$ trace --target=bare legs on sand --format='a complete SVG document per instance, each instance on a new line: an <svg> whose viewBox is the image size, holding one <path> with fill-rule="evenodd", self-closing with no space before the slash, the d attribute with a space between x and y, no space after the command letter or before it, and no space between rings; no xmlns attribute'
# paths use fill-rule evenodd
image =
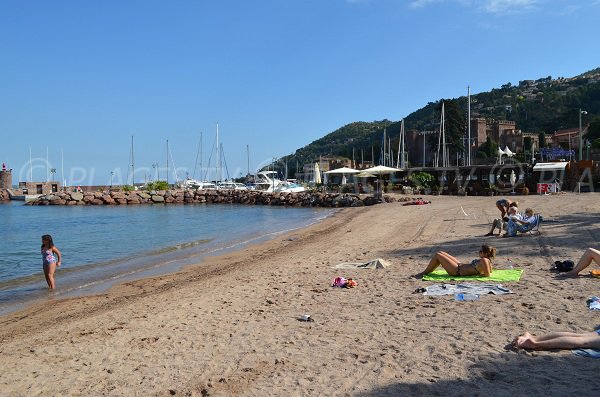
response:
<svg viewBox="0 0 600 397"><path fill-rule="evenodd" d="M535 336L527 332L524 334L515 338L512 343L514 347L525 349L540 350L566 349L587 348L600 349L600 335L595 331L582 333L564 332L554 332L539 336Z"/></svg>
<svg viewBox="0 0 600 397"><path fill-rule="evenodd" d="M590 265L593 260L598 264L600 264L600 251L596 249L592 248L588 248L580 259L576 266L570 271L561 275L564 277L575 277L579 275L579 273Z"/></svg>

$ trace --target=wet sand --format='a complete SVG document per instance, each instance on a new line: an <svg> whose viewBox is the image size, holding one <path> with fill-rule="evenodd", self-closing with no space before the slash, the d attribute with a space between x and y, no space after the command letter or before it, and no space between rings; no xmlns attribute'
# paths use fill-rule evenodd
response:
<svg viewBox="0 0 600 397"><path fill-rule="evenodd" d="M430 197L432 205L404 206L400 203L344 209L317 225L209 260L178 273L125 283L101 295L61 300L49 298L47 302L0 318L1 395L18 396L52 395L95 396L167 395L184 396L328 395L337 396L434 395L592 395L600 393L596 375L600 361L573 355L570 351L554 352L512 351L506 347L513 337L526 331L536 334L552 331L588 331L600 324L600 311L589 311L585 299L599 294L600 280L589 277L560 280L549 269L556 259L578 259L585 247L598 246L600 239L600 194L566 194L547 196L519 196L521 210L530 205L543 214L542 234L511 238L483 237L497 215L496 197ZM483 297L473 302L456 302L452 296L428 297L414 291L433 283L409 277L424 268L432 254L441 248L466 261L475 257L482 242L498 247L497 269L512 265L525 270L520 282L503 284L515 294ZM391 263L390 268L374 270L334 270L337 263L364 261L379 257ZM351 289L331 288L330 283L335 276L354 277L359 287ZM315 322L297 321L301 314L310 314Z"/></svg>

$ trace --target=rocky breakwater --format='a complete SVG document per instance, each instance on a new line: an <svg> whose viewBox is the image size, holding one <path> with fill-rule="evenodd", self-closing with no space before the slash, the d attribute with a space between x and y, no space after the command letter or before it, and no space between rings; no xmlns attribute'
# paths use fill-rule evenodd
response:
<svg viewBox="0 0 600 397"><path fill-rule="evenodd" d="M145 204L193 204L197 203L216 204L238 204L261 205L307 207L354 207L377 204L382 201L370 196L362 198L356 195L346 194L311 192L311 191L295 193L270 193L248 190L202 190L198 191L182 190L148 191L114 192L104 191L79 193L60 192L44 195L26 203L28 205L122 205ZM394 201L396 199L384 196L383 201Z"/></svg>
<svg viewBox="0 0 600 397"><path fill-rule="evenodd" d="M0 201L6 201L10 200L10 197L7 189L0 189Z"/></svg>

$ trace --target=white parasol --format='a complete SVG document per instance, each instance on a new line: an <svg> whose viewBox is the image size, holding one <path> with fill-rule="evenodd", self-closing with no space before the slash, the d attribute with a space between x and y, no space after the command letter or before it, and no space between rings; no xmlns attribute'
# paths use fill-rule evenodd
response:
<svg viewBox="0 0 600 397"><path fill-rule="evenodd" d="M510 182L512 186L512 192L514 195L514 188L516 181L516 176L514 170L512 170L510 176Z"/></svg>
<svg viewBox="0 0 600 397"><path fill-rule="evenodd" d="M343 168L340 168L324 172L325 175L332 174L342 174L342 181L341 183L342 185L347 183L346 175L344 174L356 174L360 172L359 170L354 169L346 167L341 167Z"/></svg>
<svg viewBox="0 0 600 397"><path fill-rule="evenodd" d="M499 147L498 148L498 160L499 158L498 164L502 164L502 156L508 154L506 153Z"/></svg>
<svg viewBox="0 0 600 397"><path fill-rule="evenodd" d="M318 163L315 163L314 168L314 183L317 184L321 184L322 180L321 182L320 168Z"/></svg>
<svg viewBox="0 0 600 397"><path fill-rule="evenodd" d="M376 196L381 196L381 175L392 174L392 173L401 171L400 169L396 168L381 165L373 167L364 170L363 172L377 175L379 177L378 190L376 193Z"/></svg>
<svg viewBox="0 0 600 397"><path fill-rule="evenodd" d="M354 173L358 173L361 171L352 168L346 167L341 167L343 168L333 169L335 170L326 171L325 174L333 174L337 173L338 174L343 174L350 173L348 174Z"/></svg>

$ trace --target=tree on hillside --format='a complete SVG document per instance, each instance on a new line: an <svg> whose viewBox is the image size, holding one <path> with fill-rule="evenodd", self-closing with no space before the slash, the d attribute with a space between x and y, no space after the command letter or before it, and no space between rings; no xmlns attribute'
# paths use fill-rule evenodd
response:
<svg viewBox="0 0 600 397"><path fill-rule="evenodd" d="M589 124L588 131L586 135L586 139L590 140L588 141L593 141L599 138L600 138L600 117L597 117Z"/></svg>
<svg viewBox="0 0 600 397"><path fill-rule="evenodd" d="M498 155L498 149L499 147L497 143L492 141L490 137L486 137L486 142L479 146L479 152L483 152L488 158L497 157Z"/></svg>
<svg viewBox="0 0 600 397"><path fill-rule="evenodd" d="M445 123L446 141L449 146L449 151L451 158L456 153L463 153L464 149L463 139L466 128L466 120L465 116L458 105L458 100L444 100L445 114ZM441 111L441 102L440 104L440 113Z"/></svg>

